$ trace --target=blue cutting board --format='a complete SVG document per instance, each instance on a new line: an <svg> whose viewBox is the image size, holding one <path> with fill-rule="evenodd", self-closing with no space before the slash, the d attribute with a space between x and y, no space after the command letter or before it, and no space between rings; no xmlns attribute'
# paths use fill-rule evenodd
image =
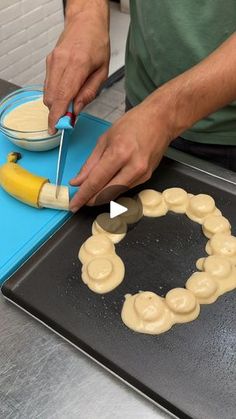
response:
<svg viewBox="0 0 236 419"><path fill-rule="evenodd" d="M47 239L72 215L68 212L49 209L37 209L26 205L9 196L0 186L0 284L5 280ZM62 182L63 185L67 185L69 181L79 170L88 157L95 146L98 138L103 133L109 128L110 124L107 122L86 114L81 114L72 135ZM23 167L36 174L48 177L52 183L55 183L56 168L58 153L58 148L44 152L32 152L21 149L14 145L2 134L0 134L0 166L6 161L7 154L11 151L20 151L23 159L19 162ZM70 197L76 192L76 188L70 187Z"/></svg>

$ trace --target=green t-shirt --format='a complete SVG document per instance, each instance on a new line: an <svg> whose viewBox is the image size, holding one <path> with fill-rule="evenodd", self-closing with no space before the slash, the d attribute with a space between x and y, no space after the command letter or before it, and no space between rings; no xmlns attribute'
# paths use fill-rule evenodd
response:
<svg viewBox="0 0 236 419"><path fill-rule="evenodd" d="M132 105L140 103L145 97L164 83L190 68L207 56L214 50L236 30L236 0L130 0L131 21L127 43L126 54L126 90L127 96ZM180 136L193 141L216 144L236 145L236 101L224 108L200 121Z"/></svg>

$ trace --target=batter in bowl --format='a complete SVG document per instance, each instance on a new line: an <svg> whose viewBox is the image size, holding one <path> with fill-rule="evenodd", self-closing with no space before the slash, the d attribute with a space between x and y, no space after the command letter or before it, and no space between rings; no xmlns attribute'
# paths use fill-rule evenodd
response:
<svg viewBox="0 0 236 419"><path fill-rule="evenodd" d="M4 123L5 127L14 130L19 131L16 135L20 138L27 138L31 139L38 138L45 138L49 136L48 131L48 115L49 111L47 107L43 104L43 98L33 100L22 104L16 107L7 114L4 119Z"/></svg>

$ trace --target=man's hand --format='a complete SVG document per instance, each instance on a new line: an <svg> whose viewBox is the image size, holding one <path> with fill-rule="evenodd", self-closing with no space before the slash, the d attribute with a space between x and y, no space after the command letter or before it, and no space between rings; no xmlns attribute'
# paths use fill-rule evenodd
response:
<svg viewBox="0 0 236 419"><path fill-rule="evenodd" d="M48 56L46 62L46 72L44 102L50 109L49 116L49 134L55 133L55 125L58 120L66 111L71 100L74 100L74 109L76 116L81 110L81 109L95 98L98 90L107 77L108 73L110 53L109 36L109 18L108 3L104 0L91 0L86 2L82 0L74 2L69 0L65 23L65 28L59 39L55 48Z"/></svg>
<svg viewBox="0 0 236 419"><path fill-rule="evenodd" d="M80 187L70 204L71 211L75 212L85 204L89 205L93 205L97 195L106 187L113 185L125 186L130 188L143 183L151 177L153 171L158 165L172 137L169 125L168 115L161 103L158 111L144 101L143 103L127 113L116 122L99 140L96 147L78 175L71 181L71 185Z"/></svg>

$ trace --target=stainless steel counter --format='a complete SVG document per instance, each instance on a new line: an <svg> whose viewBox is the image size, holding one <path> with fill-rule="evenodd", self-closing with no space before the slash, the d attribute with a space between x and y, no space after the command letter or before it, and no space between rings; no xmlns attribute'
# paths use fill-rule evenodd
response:
<svg viewBox="0 0 236 419"><path fill-rule="evenodd" d="M0 417L4 419L33 419L37 418L44 419L125 419L137 419L168 418L169 416L163 413L148 401L97 365L59 337L25 313L6 301L0 296Z"/></svg>
<svg viewBox="0 0 236 419"><path fill-rule="evenodd" d="M148 401L97 365L49 330L32 318L6 301L0 295L0 417L4 419L98 419L137 419L168 418L170 417ZM0 97L14 90L14 86L0 79Z"/></svg>

